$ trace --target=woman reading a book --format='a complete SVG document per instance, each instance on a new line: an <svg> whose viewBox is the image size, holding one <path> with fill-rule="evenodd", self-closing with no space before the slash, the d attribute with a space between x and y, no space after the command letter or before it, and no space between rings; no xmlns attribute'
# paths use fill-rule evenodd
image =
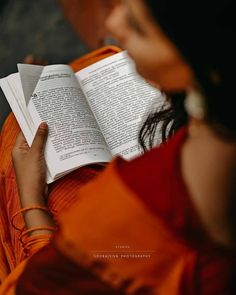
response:
<svg viewBox="0 0 236 295"><path fill-rule="evenodd" d="M81 184L93 176L92 170L80 170L65 182L48 188L45 184L44 146L47 136L47 125L42 122L30 149L21 133L18 137L13 150L13 159L24 224L20 227L16 219L19 215L13 217L13 225L19 228L20 234L10 235L12 241L7 243L8 235L1 232L2 247L0 265L2 284L1 294L169 294L235 294L233 283L235 266L235 223L236 121L234 111L233 72L235 68L235 48L232 43L235 32L235 19L232 14L232 1L217 1L125 0L115 9L107 21L107 25L114 36L133 58L141 75L157 84L169 96L168 103L161 111L150 115L141 131L140 139L142 147L151 148L160 123L163 134L163 145L153 148L142 156L129 162L117 158L95 179L81 188ZM12 167L2 177L1 194L4 198L16 188ZM6 221L10 218L1 205L1 213L5 214ZM7 141L2 134L2 144L7 149ZM7 210L11 210L12 203L9 199ZM3 281L9 269L13 272ZM60 190L67 192L62 197ZM1 227L6 226L1 218Z"/></svg>

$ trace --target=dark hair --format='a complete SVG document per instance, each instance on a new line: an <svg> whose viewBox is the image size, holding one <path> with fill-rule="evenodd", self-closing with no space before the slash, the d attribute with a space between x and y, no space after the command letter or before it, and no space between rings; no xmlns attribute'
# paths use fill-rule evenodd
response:
<svg viewBox="0 0 236 295"><path fill-rule="evenodd" d="M139 135L139 143L141 147L144 152L151 148L160 141L159 134L157 137L158 130L161 137L161 142L165 142L169 138L181 127L187 123L188 117L186 112L184 106L185 93L177 93L168 98L168 105L163 105L148 116L141 129Z"/></svg>
<svg viewBox="0 0 236 295"><path fill-rule="evenodd" d="M201 88L202 93L206 99L206 112L207 120L215 127L236 139L236 118L234 105L235 101L235 89L234 85L236 62L235 56L236 52L236 48L232 41L235 39L235 23L236 19L234 15L233 0L167 0L145 0L154 18L159 24L163 30L176 46L184 58L190 65Z"/></svg>

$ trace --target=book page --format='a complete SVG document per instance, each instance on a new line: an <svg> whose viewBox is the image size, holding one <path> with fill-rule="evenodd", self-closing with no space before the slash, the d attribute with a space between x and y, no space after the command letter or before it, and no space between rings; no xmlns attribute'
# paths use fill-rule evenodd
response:
<svg viewBox="0 0 236 295"><path fill-rule="evenodd" d="M78 79L85 94L102 132L109 148L113 156L121 155L128 160L140 154L138 142L138 133L145 119L154 105L162 104L164 99L160 91L149 84L137 73L134 64L125 51L124 51L96 63L76 73Z"/></svg>
<svg viewBox="0 0 236 295"><path fill-rule="evenodd" d="M33 122L28 111L26 106L22 87L20 78L19 73L14 73L4 78L0 79L0 85L8 102L10 106L25 137L29 145L31 145L33 138L33 133L32 128Z"/></svg>
<svg viewBox="0 0 236 295"><path fill-rule="evenodd" d="M32 95L37 84L41 74L45 66L26 64L19 64L21 63L17 64L17 65L21 80L22 87L24 94L25 103L27 106Z"/></svg>
<svg viewBox="0 0 236 295"><path fill-rule="evenodd" d="M47 153L46 158L47 163L49 163L48 167L53 175L55 175L87 164L99 162L106 162L111 159L111 155L101 132L91 111L72 70L69 66L63 65L53 65L49 66L45 66L36 87L30 100L28 106L29 111L34 121L34 125L38 126L40 122L44 121L48 123L49 127L49 137L46 148Z"/></svg>

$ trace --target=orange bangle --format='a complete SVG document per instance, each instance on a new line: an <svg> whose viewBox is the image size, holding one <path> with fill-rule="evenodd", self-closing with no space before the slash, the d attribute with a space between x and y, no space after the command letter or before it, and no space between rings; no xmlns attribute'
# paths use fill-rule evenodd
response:
<svg viewBox="0 0 236 295"><path fill-rule="evenodd" d="M21 235L19 237L20 242L23 244L24 244L23 238L29 233L37 230L41 230L56 231L57 229L56 227L50 226L44 226L42 227L33 227L28 229L21 233Z"/></svg>
<svg viewBox="0 0 236 295"><path fill-rule="evenodd" d="M29 248L33 245L39 243L46 242L50 242L52 239L52 235L51 237L43 238L38 238L34 240L28 242L23 245L24 248Z"/></svg>
<svg viewBox="0 0 236 295"><path fill-rule="evenodd" d="M27 242L27 244L22 246L23 250L24 253L26 257L29 257L31 255L32 247L35 247L33 246L39 243L37 242L29 244ZM45 240L47 239L39 241L40 247L41 248L49 244L51 240L52 239Z"/></svg>
<svg viewBox="0 0 236 295"><path fill-rule="evenodd" d="M50 208L48 208L44 206L38 205L34 205L36 206L27 207L19 210L14 214L12 215L11 220L11 225L17 230L21 231L25 228L20 228L15 225L14 221L16 217L17 216L21 213L24 213L31 210L36 209L42 210L48 212L51 216L52 214L49 209Z"/></svg>
<svg viewBox="0 0 236 295"><path fill-rule="evenodd" d="M35 238L31 237L30 237L28 242L22 243L23 252L24 252L26 257L29 257L31 252L32 248L33 247L38 244L42 247L45 245L47 245L52 240L53 236L51 235L46 236L44 235L42 236L40 235Z"/></svg>

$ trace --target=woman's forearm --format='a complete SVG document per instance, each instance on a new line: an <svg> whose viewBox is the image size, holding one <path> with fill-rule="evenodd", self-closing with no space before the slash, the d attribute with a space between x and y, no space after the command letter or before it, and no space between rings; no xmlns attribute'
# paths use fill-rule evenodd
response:
<svg viewBox="0 0 236 295"><path fill-rule="evenodd" d="M53 232L50 230L46 228L49 227L55 227L55 223L51 214L49 210L48 211L46 210L47 206L46 202L45 201L43 196L42 198L35 200L24 202L22 202L22 209L25 208L32 208L31 210L24 212L24 218L27 229L28 229L40 227L43 228L39 230L35 230L31 232L30 231L30 235L46 234ZM40 209L40 207L45 208L45 210ZM24 198L20 198L23 199L24 201Z"/></svg>

